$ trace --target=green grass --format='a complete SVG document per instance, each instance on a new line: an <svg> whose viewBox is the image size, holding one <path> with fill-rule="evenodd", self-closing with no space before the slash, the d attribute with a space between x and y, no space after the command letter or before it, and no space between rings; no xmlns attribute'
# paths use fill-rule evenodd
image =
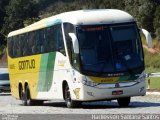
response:
<svg viewBox="0 0 160 120"><path fill-rule="evenodd" d="M146 71L150 72L154 72L159 71L160 73L160 54L155 54L149 53L145 48L144 50L144 55L145 61Z"/></svg>
<svg viewBox="0 0 160 120"><path fill-rule="evenodd" d="M150 53L145 50L144 49L145 57L145 72L150 73L156 72L160 72L160 55L158 54L154 55ZM150 80L150 90L153 91L160 91L160 77L151 77L149 78ZM146 82L148 88L148 81L147 82L146 80ZM146 79L147 81L148 79L147 77Z"/></svg>
<svg viewBox="0 0 160 120"><path fill-rule="evenodd" d="M149 73L156 72L160 72L160 68L155 68L151 66L152 67L147 67L145 68L145 72Z"/></svg>
<svg viewBox="0 0 160 120"><path fill-rule="evenodd" d="M150 90L153 91L160 91L160 77L148 77L150 78L146 78L146 87L148 87L148 79L150 79Z"/></svg>
<svg viewBox="0 0 160 120"><path fill-rule="evenodd" d="M154 54L153 54L149 52L145 49L144 50L145 66L145 72L149 73L156 72L160 72L160 53ZM148 87L148 79L150 79L150 90L153 91L160 91L160 77L148 77L150 78L146 78L146 87ZM158 49L159 45L157 44L160 44L156 41L158 40L154 38L153 41L153 47L157 47ZM143 44L146 44L144 39L142 36L142 40Z"/></svg>

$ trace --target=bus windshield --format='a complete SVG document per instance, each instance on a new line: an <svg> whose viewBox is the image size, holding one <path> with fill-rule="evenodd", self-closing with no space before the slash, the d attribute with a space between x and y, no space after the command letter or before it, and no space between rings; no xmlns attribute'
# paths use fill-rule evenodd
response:
<svg viewBox="0 0 160 120"><path fill-rule="evenodd" d="M102 73L111 73L122 72L126 72L132 69L137 69L135 68L143 67L144 63L143 60L143 56L142 47L141 43L136 24L124 24L122 25L92 25L88 26L82 25L84 26L78 26L76 30L77 30L77 35L79 42L80 52L80 56L82 67L82 71L91 72Z"/></svg>

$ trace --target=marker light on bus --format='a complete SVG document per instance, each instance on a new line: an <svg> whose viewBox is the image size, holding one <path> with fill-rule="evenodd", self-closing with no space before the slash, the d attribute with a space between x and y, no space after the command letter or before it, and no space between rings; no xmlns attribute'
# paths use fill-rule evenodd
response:
<svg viewBox="0 0 160 120"><path fill-rule="evenodd" d="M99 83L96 83L92 81L88 80L86 76L82 76L81 79L82 83L85 85L93 87L99 85Z"/></svg>
<svg viewBox="0 0 160 120"><path fill-rule="evenodd" d="M145 73L142 73L137 80L137 82L140 82L138 83L145 81Z"/></svg>
<svg viewBox="0 0 160 120"><path fill-rule="evenodd" d="M138 81L139 83L144 81L146 79L144 77L140 77L137 79L137 83Z"/></svg>

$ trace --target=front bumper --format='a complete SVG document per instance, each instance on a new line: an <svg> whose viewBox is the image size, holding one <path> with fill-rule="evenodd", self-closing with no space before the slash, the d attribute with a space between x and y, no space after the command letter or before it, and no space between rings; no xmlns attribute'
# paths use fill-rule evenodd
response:
<svg viewBox="0 0 160 120"><path fill-rule="evenodd" d="M79 90L79 92L75 92L77 88L74 88L72 95L72 99L78 101L91 101L106 100L115 99L125 97L140 96L144 96L146 93L146 85L145 81L138 83L131 86L115 88L99 88L83 85L82 84L80 88L78 88ZM123 91L123 94L117 95L112 95L113 90L114 91Z"/></svg>

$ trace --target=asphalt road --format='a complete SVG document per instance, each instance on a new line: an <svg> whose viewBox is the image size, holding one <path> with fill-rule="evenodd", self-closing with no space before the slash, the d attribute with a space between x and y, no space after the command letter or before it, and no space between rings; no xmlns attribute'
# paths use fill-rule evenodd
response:
<svg viewBox="0 0 160 120"><path fill-rule="evenodd" d="M22 106L21 101L14 98L9 94L0 94L0 112L2 120L30 120L55 120L84 120L82 119L96 120L114 118L121 119L126 117L124 117L119 115L131 115L135 114L140 117L142 120L142 117L147 118L147 119L151 117L155 118L160 119L160 115L156 116L158 114L160 114L160 95L148 95L140 97L133 97L131 100L130 106L126 108L120 108L117 103L117 101L107 101L93 102L89 103L87 102L83 103L81 107L80 108L72 109L66 108L65 103L62 101L53 101L45 102L44 105L40 106ZM153 115L148 117L146 117L143 115ZM114 114L118 116L116 116L112 115ZM140 115L138 114L142 115L144 116L139 116Z"/></svg>

